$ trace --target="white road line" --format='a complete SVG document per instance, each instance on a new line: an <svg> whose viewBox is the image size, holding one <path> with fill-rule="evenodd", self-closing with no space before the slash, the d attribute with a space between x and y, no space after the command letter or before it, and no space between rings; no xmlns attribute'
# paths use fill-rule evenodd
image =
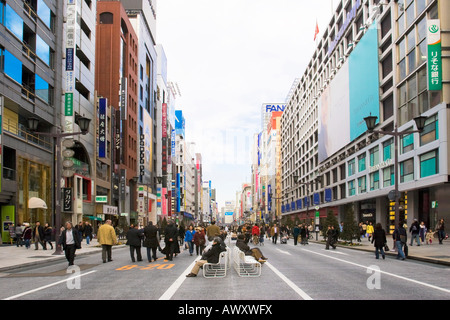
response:
<svg viewBox="0 0 450 320"><path fill-rule="evenodd" d="M268 262L265 262L265 266L266 265L287 284L298 294L304 299L307 300L313 300L312 298L297 286L272 265Z"/></svg>
<svg viewBox="0 0 450 320"><path fill-rule="evenodd" d="M289 252L278 249L277 248L278 251L284 254L291 255L291 253L289 253Z"/></svg>
<svg viewBox="0 0 450 320"><path fill-rule="evenodd" d="M384 274L404 280L418 284L450 294L450 290L426 283L412 279L408 278L381 270L376 270L383 274ZM302 251L306 251L308 252L326 257L332 259L349 264L366 269L366 270L371 269L370 267L359 264L341 259L317 252L305 249Z"/></svg>
<svg viewBox="0 0 450 320"><path fill-rule="evenodd" d="M72 276L66 279L58 281L54 283L49 284L35 289L18 294L4 299L2 300L12 300L29 294L48 288L65 282L70 281L78 277L81 277L95 272L98 270L93 270L80 275Z"/></svg>
<svg viewBox="0 0 450 320"><path fill-rule="evenodd" d="M200 258L198 258L192 262L188 267L178 278L165 292L158 300L170 300L171 298L180 287L186 278L186 274L190 273L191 269L193 268L195 264Z"/></svg>
<svg viewBox="0 0 450 320"><path fill-rule="evenodd" d="M344 255L348 256L348 254L338 251L330 250L322 249L322 250L332 253Z"/></svg>

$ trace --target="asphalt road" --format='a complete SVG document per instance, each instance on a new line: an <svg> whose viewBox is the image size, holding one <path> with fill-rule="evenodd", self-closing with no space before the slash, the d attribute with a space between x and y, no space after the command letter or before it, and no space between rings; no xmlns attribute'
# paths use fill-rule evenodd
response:
<svg viewBox="0 0 450 320"><path fill-rule="evenodd" d="M128 248L113 250L113 262L102 263L100 254L86 255L75 258L76 267L68 271L66 262L56 262L25 269L16 270L0 276L0 287L8 290L0 290L0 300L105 300L112 301L135 300L171 300L177 302L177 307L170 312L203 312L188 308L194 305L201 306L202 301L224 301L235 303L246 301L256 302L306 300L450 300L450 268L434 264L409 260L401 261L389 256L384 260L376 260L373 253L342 248L326 250L322 244L298 245L294 247L292 240L286 244L273 244L267 239L263 246L259 246L269 261L262 266L262 276L255 278L239 277L233 267L229 269L226 278L208 279L204 278L201 271L196 278L186 278L197 257L189 255L185 250L171 261L164 261L160 252L158 261L150 263L146 260L146 252L142 250L144 261L132 263L130 257Z"/></svg>

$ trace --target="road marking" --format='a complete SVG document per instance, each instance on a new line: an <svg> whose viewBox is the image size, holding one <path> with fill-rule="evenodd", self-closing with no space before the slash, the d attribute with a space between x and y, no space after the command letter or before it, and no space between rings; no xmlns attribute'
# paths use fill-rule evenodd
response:
<svg viewBox="0 0 450 320"><path fill-rule="evenodd" d="M291 255L291 253L289 253L289 252L278 249L277 248L278 251L284 254Z"/></svg>
<svg viewBox="0 0 450 320"><path fill-rule="evenodd" d="M450 293L450 290L426 283L416 280L408 278L388 272L380 270L377 269L376 271L381 273L384 274L404 280L418 284L447 293ZM332 257L328 255L313 251L305 249L303 250L305 251L319 255L332 259L349 264L366 269L367 270L374 270L370 267L366 266L352 262L341 259L336 257Z"/></svg>
<svg viewBox="0 0 450 320"><path fill-rule="evenodd" d="M328 252L332 252L332 253L344 255L348 256L348 254L338 251L332 250L321 249Z"/></svg>
<svg viewBox="0 0 450 320"><path fill-rule="evenodd" d="M195 264L200 258L196 258L178 278L165 292L158 300L170 300L171 298L180 287L186 278L186 274L190 273L191 269L193 268Z"/></svg>
<svg viewBox="0 0 450 320"><path fill-rule="evenodd" d="M2 300L12 300L29 294L48 288L65 282L70 281L78 277L81 277L95 272L98 270L92 270L94 271L90 271L83 274L75 275L77 276L72 276L66 279L58 281L54 283L49 284L35 289L18 294L4 299Z"/></svg>
<svg viewBox="0 0 450 320"><path fill-rule="evenodd" d="M268 262L265 262L265 266L266 265L287 284L298 294L304 299L307 300L313 300L312 298L297 286L290 280L285 276L277 269L272 265Z"/></svg>

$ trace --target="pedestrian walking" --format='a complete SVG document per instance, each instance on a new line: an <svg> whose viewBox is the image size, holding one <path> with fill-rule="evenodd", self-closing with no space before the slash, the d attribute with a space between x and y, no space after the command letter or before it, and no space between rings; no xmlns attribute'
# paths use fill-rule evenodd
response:
<svg viewBox="0 0 450 320"><path fill-rule="evenodd" d="M202 254L204 249L205 249L206 243L206 236L203 228L199 226L195 234L194 235L194 242L196 250L196 255Z"/></svg>
<svg viewBox="0 0 450 320"><path fill-rule="evenodd" d="M25 245L26 249L29 249L31 245L32 234L33 230L32 229L28 223L24 223L25 228L24 229L23 234L23 238Z"/></svg>
<svg viewBox="0 0 450 320"><path fill-rule="evenodd" d="M169 221L169 222L164 231L164 237L165 247L163 251L164 252L166 256L166 260L172 261L173 260L173 256L176 251L176 247L178 244L178 231L173 221Z"/></svg>
<svg viewBox="0 0 450 320"><path fill-rule="evenodd" d="M179 235L179 245L183 246L182 245L184 244L185 232L186 232L184 226L181 224L178 229Z"/></svg>
<svg viewBox="0 0 450 320"><path fill-rule="evenodd" d="M370 222L367 226L367 231L366 229L368 236L368 240L371 241L371 238L373 234L374 230L374 228L372 222Z"/></svg>
<svg viewBox="0 0 450 320"><path fill-rule="evenodd" d="M271 233L272 241L275 245L277 242L278 235L279 233L279 229L277 225L273 225L271 229Z"/></svg>
<svg viewBox="0 0 450 320"><path fill-rule="evenodd" d="M305 224L302 224L300 228L300 233L301 243L302 245L306 245L307 241L307 233L308 231Z"/></svg>
<svg viewBox="0 0 450 320"><path fill-rule="evenodd" d="M423 220L420 224L420 227L419 236L422 243L425 243L425 237L427 232L427 228L424 221Z"/></svg>
<svg viewBox="0 0 450 320"><path fill-rule="evenodd" d="M63 248L69 266L74 265L75 254L76 250L81 248L81 240L78 231L74 229L71 222L66 222L65 226L65 230L61 234L58 244Z"/></svg>
<svg viewBox="0 0 450 320"><path fill-rule="evenodd" d="M438 236L439 244L443 244L442 242L445 238L446 237L445 228L445 224L444 219L440 219L439 223L437 225L436 230L438 234Z"/></svg>
<svg viewBox="0 0 450 320"><path fill-rule="evenodd" d="M157 259L157 250L159 246L159 232L157 227L153 225L153 221L150 221L144 229L144 239L143 246L146 247L147 255L148 262L152 262L152 257L155 262Z"/></svg>
<svg viewBox="0 0 450 320"><path fill-rule="evenodd" d="M51 228L47 222L44 227L44 247L46 250L47 243L50 244L51 249L53 250L53 246L51 241L52 235L52 226Z"/></svg>
<svg viewBox="0 0 450 320"><path fill-rule="evenodd" d="M83 238L84 226L82 221L80 221L74 229L79 233L79 237L81 240L81 242Z"/></svg>
<svg viewBox="0 0 450 320"><path fill-rule="evenodd" d="M299 236L300 236L300 225L295 225L293 229L294 245L297 245Z"/></svg>
<svg viewBox="0 0 450 320"><path fill-rule="evenodd" d="M329 250L330 245L333 249L336 249L335 241L336 233L334 229L334 226L328 226L327 234L326 249L327 250Z"/></svg>
<svg viewBox="0 0 450 320"><path fill-rule="evenodd" d="M16 246L18 247L20 246L18 245L23 246L23 234L24 226L19 223L16 227L15 229L16 239Z"/></svg>
<svg viewBox="0 0 450 320"><path fill-rule="evenodd" d="M387 242L385 230L382 227L381 223L377 223L374 230L372 241L373 244L374 242L376 260L377 259L379 259L379 254L381 253L383 259L385 259L385 255L384 248Z"/></svg>
<svg viewBox="0 0 450 320"><path fill-rule="evenodd" d="M405 260L405 253L403 252L403 248L406 244L407 240L407 234L405 228L403 227L403 223L400 222L398 226L394 231L393 236L393 238L395 242L397 250L397 259Z"/></svg>
<svg viewBox="0 0 450 320"><path fill-rule="evenodd" d="M213 241L214 237L220 236L220 228L217 226L215 221L213 220L210 225L206 228L206 234L208 241Z"/></svg>
<svg viewBox="0 0 450 320"><path fill-rule="evenodd" d="M136 251L137 261L142 261L142 257L141 250L143 234L143 230L139 230L138 225L133 226L135 227L129 229L126 235L127 239L127 243L125 243L129 246L130 250L130 255L132 262L136 262L135 255Z"/></svg>
<svg viewBox="0 0 450 320"><path fill-rule="evenodd" d="M193 225L190 225L187 231L185 232L184 241L188 246L190 256L194 255L193 254L194 248L194 236L196 232L195 231L193 227Z"/></svg>
<svg viewBox="0 0 450 320"><path fill-rule="evenodd" d="M93 228L91 224L87 221L86 220L84 227L83 232L86 239L86 244L89 245L91 240L92 240Z"/></svg>
<svg viewBox="0 0 450 320"><path fill-rule="evenodd" d="M113 261L112 258L112 246L116 244L117 242L117 237L114 229L112 226L112 221L110 220L106 220L104 224L98 229L97 238L98 242L102 247L102 259L103 263L106 263L106 258L108 262Z"/></svg>
<svg viewBox="0 0 450 320"><path fill-rule="evenodd" d="M420 246L420 239L419 235L420 231L420 226L416 218L414 220L409 229L410 234L411 232L411 237L410 246L414 246L413 245L414 238L416 240L417 244L417 246Z"/></svg>
<svg viewBox="0 0 450 320"><path fill-rule="evenodd" d="M431 245L434 239L435 231L431 230L433 229L428 229L426 235L426 243Z"/></svg>
<svg viewBox="0 0 450 320"><path fill-rule="evenodd" d="M38 244L40 243L45 251L46 249L46 247L44 245L44 230L40 223L40 221L37 221L35 226L33 229L32 237L35 243L35 250L38 250Z"/></svg>

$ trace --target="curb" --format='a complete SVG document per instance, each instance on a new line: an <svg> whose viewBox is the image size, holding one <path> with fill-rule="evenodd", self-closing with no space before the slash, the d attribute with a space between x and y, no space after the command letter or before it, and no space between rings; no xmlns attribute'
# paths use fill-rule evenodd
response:
<svg viewBox="0 0 450 320"><path fill-rule="evenodd" d="M36 265L43 264L55 261L64 260L66 260L65 254L63 253L60 255L54 255L50 256L55 258L33 261L29 262L20 264L21 265L15 265L4 267L0 267L0 273L25 268ZM101 253L101 247L93 249L92 250L92 251L76 253L76 256L81 256L93 254L97 253ZM122 245L117 245L112 247L112 250L123 248L127 245L123 244L120 244Z"/></svg>

